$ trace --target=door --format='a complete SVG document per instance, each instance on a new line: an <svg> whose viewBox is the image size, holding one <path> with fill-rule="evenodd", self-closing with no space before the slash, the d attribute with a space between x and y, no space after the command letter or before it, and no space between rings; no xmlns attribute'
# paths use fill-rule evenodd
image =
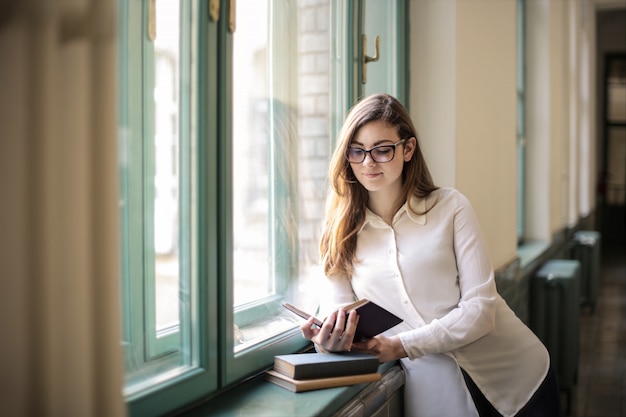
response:
<svg viewBox="0 0 626 417"><path fill-rule="evenodd" d="M626 243L626 55L620 54L618 55L608 55L606 59L604 89L605 98L604 115L604 149L603 168L601 173L599 191L601 214L601 228L604 242L622 244Z"/></svg>

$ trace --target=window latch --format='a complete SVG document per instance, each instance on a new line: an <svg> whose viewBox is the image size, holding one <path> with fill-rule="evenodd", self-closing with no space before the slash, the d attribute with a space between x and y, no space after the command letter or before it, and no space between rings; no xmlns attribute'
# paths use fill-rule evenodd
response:
<svg viewBox="0 0 626 417"><path fill-rule="evenodd" d="M220 6L220 0L210 0L209 7L209 16L211 20L211 21L216 22L219 20Z"/></svg>
<svg viewBox="0 0 626 417"><path fill-rule="evenodd" d="M154 42L156 38L156 0L148 0L148 39L152 42Z"/></svg>
<svg viewBox="0 0 626 417"><path fill-rule="evenodd" d="M229 29L231 33L234 33L236 29L236 0L230 0L229 7Z"/></svg>
<svg viewBox="0 0 626 417"><path fill-rule="evenodd" d="M380 56L379 54L380 44L380 36L376 36L375 43L375 52L374 56L368 56L366 50L367 52L367 38L364 33L362 36L362 84L366 84L367 80L367 64L371 62L375 62L379 60Z"/></svg>

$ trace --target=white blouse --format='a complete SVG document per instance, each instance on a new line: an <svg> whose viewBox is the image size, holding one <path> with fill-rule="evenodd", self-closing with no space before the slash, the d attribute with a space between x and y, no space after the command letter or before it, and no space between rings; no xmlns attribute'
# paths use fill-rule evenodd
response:
<svg viewBox="0 0 626 417"><path fill-rule="evenodd" d="M419 213L435 204L427 214L417 215L405 205L396 213L391 227L369 209L358 237L354 273L351 280L334 277L328 280L329 291L321 302L322 312L356 299L367 298L384 307L403 319L402 323L387 332L387 336L398 335L408 356L408 362L433 354L446 354L468 373L494 407L505 416L516 414L528 401L546 376L549 366L549 355L542 343L513 312L497 292L492 268L477 218L467 198L455 189L443 188L433 193L426 199L412 198L411 207ZM433 371L429 378L435 382L446 374Z"/></svg>

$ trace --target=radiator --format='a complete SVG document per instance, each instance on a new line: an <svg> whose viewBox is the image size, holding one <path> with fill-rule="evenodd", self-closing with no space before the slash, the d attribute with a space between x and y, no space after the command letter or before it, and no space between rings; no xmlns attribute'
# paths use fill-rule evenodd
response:
<svg viewBox="0 0 626 417"><path fill-rule="evenodd" d="M600 273L601 251L601 236L599 232L593 231L577 231L573 237L573 243L571 251L571 258L580 262L581 266L580 297L581 305L590 306L592 314L595 310Z"/></svg>
<svg viewBox="0 0 626 417"><path fill-rule="evenodd" d="M404 373L400 365L395 365L384 372L381 380L375 383L371 383L353 399L336 412L332 417L393 417L403 415L404 413L403 389L405 380Z"/></svg>
<svg viewBox="0 0 626 417"><path fill-rule="evenodd" d="M537 272L533 278L531 285L530 312L530 327L544 343L550 354L553 367L558 377L560 389L567 393L567 411L571 410L571 398L572 390L577 381L578 365L580 346L580 283L581 269L580 262L576 260L549 260Z"/></svg>

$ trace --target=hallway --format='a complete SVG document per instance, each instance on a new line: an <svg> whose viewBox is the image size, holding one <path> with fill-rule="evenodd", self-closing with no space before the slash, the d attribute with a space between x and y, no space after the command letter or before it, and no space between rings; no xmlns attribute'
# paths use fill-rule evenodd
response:
<svg viewBox="0 0 626 417"><path fill-rule="evenodd" d="M581 353L579 363L579 378L573 394L571 416L576 417L601 417L626 416L626 247L603 247L602 252L601 276L598 291L597 306L593 314L585 307L581 313Z"/></svg>

